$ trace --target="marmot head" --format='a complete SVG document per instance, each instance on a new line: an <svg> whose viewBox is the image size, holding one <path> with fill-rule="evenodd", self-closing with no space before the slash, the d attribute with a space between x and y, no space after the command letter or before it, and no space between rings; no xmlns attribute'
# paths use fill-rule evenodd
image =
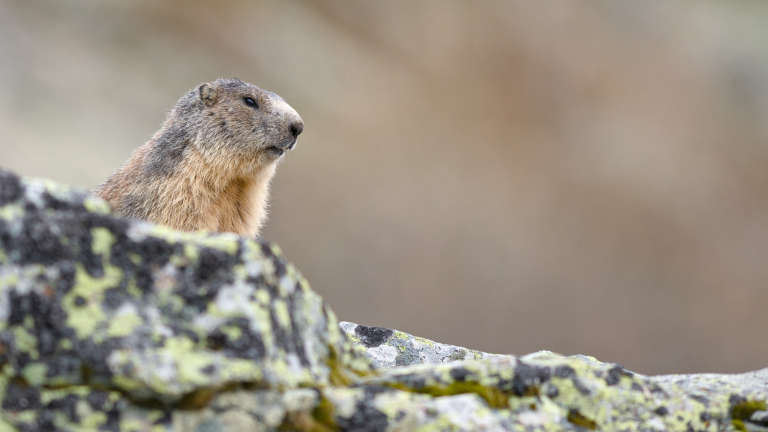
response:
<svg viewBox="0 0 768 432"><path fill-rule="evenodd" d="M189 137L202 155L212 163L223 163L235 169L237 165L245 169L256 168L276 161L287 151L294 147L298 136L303 130L303 121L299 114L278 95L237 79L218 79L211 82L201 84L180 100L170 118L189 119L189 123L181 127L197 132L195 137Z"/></svg>

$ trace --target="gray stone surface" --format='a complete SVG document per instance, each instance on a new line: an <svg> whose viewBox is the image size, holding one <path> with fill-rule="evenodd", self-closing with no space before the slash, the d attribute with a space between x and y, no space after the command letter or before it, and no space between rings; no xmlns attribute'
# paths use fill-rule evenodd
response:
<svg viewBox="0 0 768 432"><path fill-rule="evenodd" d="M354 323L342 321L340 326L350 339L364 347L370 360L378 367L387 367L404 366L416 364L438 364L458 360L472 359L477 360L488 358L498 357L498 354L491 354L453 345L445 344L414 336L398 330L360 325Z"/></svg>

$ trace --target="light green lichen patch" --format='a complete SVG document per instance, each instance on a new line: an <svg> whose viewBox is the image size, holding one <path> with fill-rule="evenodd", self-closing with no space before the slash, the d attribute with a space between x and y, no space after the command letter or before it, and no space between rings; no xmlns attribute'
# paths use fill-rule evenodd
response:
<svg viewBox="0 0 768 432"><path fill-rule="evenodd" d="M34 359L38 357L37 348L37 340L25 327L14 327L11 331L16 345L20 351L27 353L28 356Z"/></svg>
<svg viewBox="0 0 768 432"><path fill-rule="evenodd" d="M273 301L272 307L277 318L278 324L285 328L290 328L291 324L291 319L286 303L283 301L278 299Z"/></svg>
<svg viewBox="0 0 768 432"><path fill-rule="evenodd" d="M99 254L105 257L108 257L111 251L111 248L114 243L114 238L112 234L105 228L93 228L91 231L91 235L93 240L92 249L93 253Z"/></svg>
<svg viewBox="0 0 768 432"><path fill-rule="evenodd" d="M207 247L220 250L231 255L235 255L238 249L237 237L233 235L221 234L216 236L204 237L200 240L200 244Z"/></svg>
<svg viewBox="0 0 768 432"><path fill-rule="evenodd" d="M38 386L42 385L45 381L45 377L47 369L46 365L39 363L31 363L22 370L21 374L25 379L28 384L34 386Z"/></svg>
<svg viewBox="0 0 768 432"><path fill-rule="evenodd" d="M7 221L11 221L19 218L23 216L23 210L20 206L16 205L8 205L0 207L0 218L1 218Z"/></svg>
<svg viewBox="0 0 768 432"><path fill-rule="evenodd" d="M87 211L97 214L108 214L111 210L108 203L101 199L93 196L89 196L84 199L83 204Z"/></svg>
<svg viewBox="0 0 768 432"><path fill-rule="evenodd" d="M114 314L114 318L109 321L109 326L106 334L111 337L116 337L127 336L133 333L143 322L143 321L137 310L135 310L131 305L127 305L120 309Z"/></svg>
<svg viewBox="0 0 768 432"><path fill-rule="evenodd" d="M101 304L105 289L117 286L124 273L118 268L111 266L105 267L103 277L91 277L80 264L76 264L75 286L63 299L63 307L70 312L67 318L67 325L71 326L76 332L78 337L85 338L93 334L94 330L105 322L106 316Z"/></svg>

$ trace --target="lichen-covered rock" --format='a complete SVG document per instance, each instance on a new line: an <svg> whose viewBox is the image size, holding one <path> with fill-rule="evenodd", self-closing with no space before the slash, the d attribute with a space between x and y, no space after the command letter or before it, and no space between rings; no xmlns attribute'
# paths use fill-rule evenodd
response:
<svg viewBox="0 0 768 432"><path fill-rule="evenodd" d="M319 297L273 245L226 234L180 233L147 223L112 217L105 202L84 193L43 181L22 181L11 173L0 171L0 362L3 366L3 416L17 424L24 424L30 410L46 408L59 392L69 401L93 396L82 393L88 388L96 388L110 400L118 394L126 401L187 407L203 406L216 392L240 386L287 388L341 384L370 369L367 360L348 343L335 318Z"/></svg>
<svg viewBox="0 0 768 432"><path fill-rule="evenodd" d="M580 355L567 357L544 351L521 357L485 353L435 342L395 330L342 322L341 327L353 341L365 349L374 364L389 369L365 380L367 385L379 385L429 395L438 400L447 395L471 394L479 396L485 403L486 418L494 418L494 424L503 425L501 430L572 430L595 429L613 431L705 431L744 430L761 431L768 426L768 415L764 414L768 397L768 368L743 374L706 374L645 376L631 372L616 364L602 363L591 357Z"/></svg>
<svg viewBox="0 0 768 432"><path fill-rule="evenodd" d="M405 366L417 364L439 364L459 360L472 359L477 360L490 358L503 357L503 355L486 353L458 346L440 343L423 338L414 336L404 332L387 328L373 327L342 321L340 326L351 340L364 348L369 358L375 366L389 368L397 366Z"/></svg>
<svg viewBox="0 0 768 432"><path fill-rule="evenodd" d="M335 316L273 245L226 234L180 233L147 223L112 217L104 201L45 181L23 180L0 170L0 431L263 431L286 430L331 431L584 431L675 431L768 430L768 369L741 375L677 375L649 377L585 356L566 357L544 351L521 357L489 354L423 339L394 330L337 322Z"/></svg>

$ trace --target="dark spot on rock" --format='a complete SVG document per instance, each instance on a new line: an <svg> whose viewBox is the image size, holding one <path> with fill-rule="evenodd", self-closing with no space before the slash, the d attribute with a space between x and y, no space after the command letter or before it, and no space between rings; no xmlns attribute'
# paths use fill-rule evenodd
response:
<svg viewBox="0 0 768 432"><path fill-rule="evenodd" d="M374 407L372 402L376 395L383 392L392 391L389 389L374 387L364 387L364 395L356 405L353 413L350 417L337 416L335 419L337 424L338 430L344 431L367 432L379 432L388 430L389 422L387 415Z"/></svg>
<svg viewBox="0 0 768 432"><path fill-rule="evenodd" d="M150 292L154 282L152 270L166 265L171 256L181 250L181 245L153 237L147 237L140 241L131 241L125 234L125 229L110 230L115 237L115 242L111 247L110 263L124 270L126 276L121 283L125 283L132 276L138 288L145 294ZM134 261L135 257L139 257L138 263Z"/></svg>
<svg viewBox="0 0 768 432"><path fill-rule="evenodd" d="M162 416L152 423L155 425L165 425L169 426L172 424L173 418L173 413L170 409L165 409ZM170 430L173 428L169 427L166 429Z"/></svg>
<svg viewBox="0 0 768 432"><path fill-rule="evenodd" d="M574 386L581 394L586 395L590 395L591 392L589 388L585 386L585 385L578 377L574 376L573 378L572 376L572 382Z"/></svg>
<svg viewBox="0 0 768 432"><path fill-rule="evenodd" d="M105 424L102 429L109 431L119 432L121 430L120 423L120 412L117 407L113 407L113 408L106 412L107 420Z"/></svg>
<svg viewBox="0 0 768 432"><path fill-rule="evenodd" d="M499 377L497 384L497 388L498 388L503 391L510 391L512 388L512 379L500 378Z"/></svg>
<svg viewBox="0 0 768 432"><path fill-rule="evenodd" d="M641 392L643 391L643 387L637 383L635 382L634 381L631 385L631 389L635 391Z"/></svg>
<svg viewBox="0 0 768 432"><path fill-rule="evenodd" d="M16 350L15 348L14 337L10 332L6 331L0 331L0 365L3 365L9 362L10 359Z"/></svg>
<svg viewBox="0 0 768 432"><path fill-rule="evenodd" d="M559 391L557 387L552 385L551 385L547 387L545 394L548 397L552 399L557 397L559 395Z"/></svg>
<svg viewBox="0 0 768 432"><path fill-rule="evenodd" d="M63 295L69 293L74 286L76 271L75 267L73 263L68 261L63 261L65 262L60 262L58 266L59 272L58 278L56 280L56 290Z"/></svg>
<svg viewBox="0 0 768 432"><path fill-rule="evenodd" d="M659 393L664 395L667 396L667 393L663 390L664 389L657 384L655 383L650 387L650 391L653 393Z"/></svg>
<svg viewBox="0 0 768 432"><path fill-rule="evenodd" d="M702 422L706 422L710 421L711 417L711 415L707 412L701 412L699 416L699 417Z"/></svg>
<svg viewBox="0 0 768 432"><path fill-rule="evenodd" d="M63 200L50 194L48 191L44 191L41 196L43 201L43 208L53 210L58 212L63 211L83 212L85 209L82 203L85 197L83 194L75 193L77 196L73 199Z"/></svg>
<svg viewBox="0 0 768 432"><path fill-rule="evenodd" d="M270 318L271 330L274 336L275 340L277 346L286 351L291 351L289 339L288 335L288 331L281 325L277 317L276 307L272 306L269 309Z"/></svg>
<svg viewBox="0 0 768 432"><path fill-rule="evenodd" d="M292 340L295 351L299 358L300 364L305 367L310 367L310 362L306 350L302 333L299 331L300 327L297 321L297 315L301 312L297 312L295 305L298 298L301 299L303 295L301 291L295 291L288 299L288 307L292 333Z"/></svg>
<svg viewBox="0 0 768 432"><path fill-rule="evenodd" d="M87 300L82 296L80 295L76 295L74 299L74 305L80 307L81 307L87 304Z"/></svg>
<svg viewBox="0 0 768 432"><path fill-rule="evenodd" d="M148 237L139 242L131 242L130 248L132 252L139 256L144 265L149 264L159 267L165 266L168 262L173 254L179 252L183 249L179 244L169 242L163 239L152 237Z"/></svg>
<svg viewBox="0 0 768 432"><path fill-rule="evenodd" d="M9 172L0 169L0 207L16 201L21 198L23 190L19 178L15 175Z"/></svg>
<svg viewBox="0 0 768 432"><path fill-rule="evenodd" d="M88 378L96 381L107 380L112 377L112 373L106 362L110 354L117 349L122 347L123 343L121 338L110 338L99 343L86 339L78 339L74 341L73 351L77 352L78 357L82 359L83 365L87 365L87 371L82 371Z"/></svg>
<svg viewBox="0 0 768 432"><path fill-rule="evenodd" d="M196 344L200 341L199 335L191 329L187 328L181 323L167 323L168 327L172 330L173 334L177 337L181 336L191 341ZM168 313L173 313L172 311Z"/></svg>
<svg viewBox="0 0 768 432"><path fill-rule="evenodd" d="M227 344L227 338L226 334L219 329L216 329L208 335L206 340L207 344L207 348L214 351L219 351L223 349Z"/></svg>
<svg viewBox="0 0 768 432"><path fill-rule="evenodd" d="M69 419L71 421L76 423L80 421L76 408L78 400L78 397L70 394L62 398L54 399L47 403L45 407L48 410L52 410L61 411L65 413Z"/></svg>
<svg viewBox="0 0 768 432"><path fill-rule="evenodd" d="M426 383L425 379L422 375L414 374L408 373L410 374L405 374L397 377L397 380L412 389L417 390L423 389Z"/></svg>
<svg viewBox="0 0 768 432"><path fill-rule="evenodd" d="M221 121L219 125L223 128L226 127L226 121Z"/></svg>
<svg viewBox="0 0 768 432"><path fill-rule="evenodd" d="M174 292L184 300L187 305L195 308L199 311L204 311L208 305L217 295L221 286L231 283L233 279L233 275L231 269L237 259L222 251L204 247L199 250L199 259L196 265L178 268L182 271L182 275Z"/></svg>
<svg viewBox="0 0 768 432"><path fill-rule="evenodd" d="M471 372L467 369L463 367L458 367L450 370L450 374L453 379L458 382L462 382L465 381L467 376L471 374Z"/></svg>
<svg viewBox="0 0 768 432"><path fill-rule="evenodd" d="M17 426L17 432L40 432L40 430L37 424L23 423L18 423L18 424L14 426Z"/></svg>
<svg viewBox="0 0 768 432"><path fill-rule="evenodd" d="M393 330L379 327L373 327L358 325L355 329L355 333L360 339L363 344L368 347L376 347L386 342L393 334Z"/></svg>
<svg viewBox="0 0 768 432"><path fill-rule="evenodd" d="M61 429L56 426L55 419L55 414L50 411L46 410L38 413L36 425L34 425L34 429L30 429L28 430L41 431L60 431ZM30 425L24 425L28 427L33 427Z"/></svg>
<svg viewBox="0 0 768 432"><path fill-rule="evenodd" d="M729 397L729 402L732 406L733 405L745 402L747 399L744 397L737 394L731 394Z"/></svg>
<svg viewBox="0 0 768 432"><path fill-rule="evenodd" d="M270 299L278 296L277 287L273 284L268 284L265 279L263 274L259 273L260 274L248 276L245 281L250 284L256 288L262 289L266 289L270 295Z"/></svg>
<svg viewBox="0 0 768 432"><path fill-rule="evenodd" d="M233 262L233 258L225 252L215 249L207 247L202 247L199 251L199 259L194 274L194 282L199 286L214 281L218 281L217 277L225 274L229 275Z"/></svg>
<svg viewBox="0 0 768 432"><path fill-rule="evenodd" d="M597 423L593 420L581 414L578 410L572 409L568 412L567 420L571 423L575 425L589 430L593 430L597 429Z"/></svg>
<svg viewBox="0 0 768 432"><path fill-rule="evenodd" d="M261 336L250 329L250 325L248 319L241 317L229 319L212 331L206 339L207 347L212 350L225 352L235 357L257 360L262 359L266 353L266 349ZM239 330L239 336L235 339L231 339L228 334L223 328L236 326Z"/></svg>
<svg viewBox="0 0 768 432"><path fill-rule="evenodd" d="M518 360L515 369L514 376L512 380L512 391L519 396L530 396L538 394L538 387L550 379L551 373L549 367L537 366L533 366Z"/></svg>
<svg viewBox="0 0 768 432"><path fill-rule="evenodd" d="M665 416L669 414L669 410L665 407L664 406L660 406L654 410L654 413L660 416Z"/></svg>
<svg viewBox="0 0 768 432"><path fill-rule="evenodd" d="M58 341L55 330L51 332L51 329L45 328L38 328L36 325L34 330L36 334L37 338L37 346L39 353L44 356L48 356L54 354L56 345Z"/></svg>
<svg viewBox="0 0 768 432"><path fill-rule="evenodd" d="M273 257L272 262L274 267L275 273L276 278L279 279L283 277L286 273L286 265L283 259L279 257Z"/></svg>
<svg viewBox="0 0 768 432"><path fill-rule="evenodd" d="M40 408L40 395L38 390L29 386L21 379L16 378L11 380L6 387L4 397L2 401L2 409L9 411L14 411L35 410Z"/></svg>
<svg viewBox="0 0 768 432"><path fill-rule="evenodd" d="M23 324L24 319L31 311L31 299L29 295L18 294L15 290L8 293L8 297L10 305L9 310L9 315L6 322L11 326Z"/></svg>
<svg viewBox="0 0 768 432"><path fill-rule="evenodd" d="M104 291L102 304L109 309L116 309L124 302L130 300L130 296L125 292L125 290L118 287L110 288Z"/></svg>
<svg viewBox="0 0 768 432"><path fill-rule="evenodd" d="M201 372L204 374L208 375L212 375L216 370L216 366L212 364L211 364L201 368Z"/></svg>
<svg viewBox="0 0 768 432"><path fill-rule="evenodd" d="M33 291L29 293L21 295L12 290L8 295L10 306L10 313L7 323L12 326L19 326L31 319L32 325L31 332L35 337L38 353L44 356L53 354L59 340L68 336L67 327L62 324L66 319L66 315L58 299L61 295L57 292L53 298Z"/></svg>
<svg viewBox="0 0 768 432"><path fill-rule="evenodd" d="M262 253L266 258L275 258L275 255L269 243L262 241L260 241L260 245Z"/></svg>
<svg viewBox="0 0 768 432"><path fill-rule="evenodd" d="M79 378L82 364L76 353L71 350L59 350L46 361L47 370L46 371L46 377L50 378L55 377L72 377Z"/></svg>
<svg viewBox="0 0 768 432"><path fill-rule="evenodd" d="M764 426L768 426L768 411L763 410L759 411L753 412L749 419L749 422L757 425Z"/></svg>
<svg viewBox="0 0 768 432"><path fill-rule="evenodd" d="M9 232L8 225L6 221L0 218L0 248L5 250L9 250L11 245L11 233Z"/></svg>
<svg viewBox="0 0 768 432"><path fill-rule="evenodd" d="M41 215L37 213L26 213L22 219L22 225L21 232L11 242L10 248L17 250L20 254L19 264L23 265L30 264L36 264L51 265L58 261L72 258L71 252L61 243L60 236L52 231L52 226L57 225L52 223Z"/></svg>
<svg viewBox="0 0 768 432"><path fill-rule="evenodd" d="M20 370L25 367L31 362L31 358L29 353L24 351L20 352L16 352L15 359L16 370Z"/></svg>
<svg viewBox="0 0 768 432"><path fill-rule="evenodd" d="M706 406L708 406L709 402L708 398L702 395L695 394L691 394L693 395L690 395L690 398Z"/></svg>
<svg viewBox="0 0 768 432"><path fill-rule="evenodd" d="M565 365L560 365L562 366L557 366L554 371L554 375L557 377L562 378L568 378L574 375L575 375L575 371L571 366Z"/></svg>
<svg viewBox="0 0 768 432"><path fill-rule="evenodd" d="M607 374L605 378L606 383L609 387L618 384L620 381L621 376L633 377L632 373L626 370L622 367L620 365L616 365L607 371Z"/></svg>

